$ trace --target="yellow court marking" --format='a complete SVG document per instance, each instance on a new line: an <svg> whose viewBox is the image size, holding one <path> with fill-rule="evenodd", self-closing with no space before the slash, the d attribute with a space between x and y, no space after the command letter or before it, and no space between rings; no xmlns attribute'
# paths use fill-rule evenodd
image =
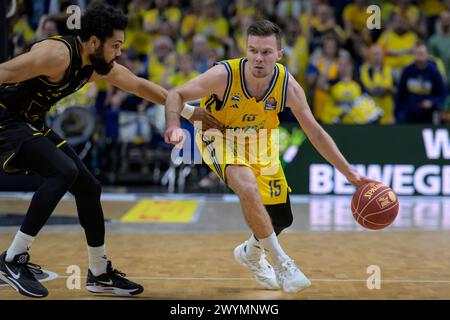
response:
<svg viewBox="0 0 450 320"><path fill-rule="evenodd" d="M187 223L191 222L198 206L198 201L194 200L141 200L121 218L121 222L168 222Z"/></svg>

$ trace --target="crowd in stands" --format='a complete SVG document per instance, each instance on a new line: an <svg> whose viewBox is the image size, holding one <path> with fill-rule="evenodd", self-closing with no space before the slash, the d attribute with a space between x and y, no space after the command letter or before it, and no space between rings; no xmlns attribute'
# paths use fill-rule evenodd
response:
<svg viewBox="0 0 450 320"><path fill-rule="evenodd" d="M285 33L283 63L287 65L291 73L305 89L316 118L324 124L345 123L374 123L387 124L410 122L438 123L448 121L447 107L450 103L447 94L449 83L447 78L450 73L450 1L422 0L369 1L365 0L344 1L322 0L196 0L192 1L172 0L136 0L132 1L106 1L122 8L130 18L122 61L136 73L168 88L182 84L208 69L216 61L245 55L246 29L256 19L268 19L280 25ZM11 56L19 55L33 42L54 35L68 32L65 25L66 9L69 5L78 5L83 12L90 3L86 0L61 1L57 0L19 0L19 10L11 21ZM103 92L112 91L100 109L128 108L142 110L149 106L147 102L127 101L127 96L100 83L96 90ZM366 9L375 3L380 10L380 28L370 29L367 24L372 13Z"/></svg>
<svg viewBox="0 0 450 320"><path fill-rule="evenodd" d="M135 73L168 88L180 85L208 69L217 61L245 56L246 29L254 20L267 19L279 24L284 32L283 46L284 56L282 61L305 90L314 115L322 124L375 124L386 125L404 123L450 124L449 76L450 72L450 0L353 0L165 0L112 0L107 2L121 8L130 18L121 62ZM20 55L33 42L53 35L73 32L66 27L66 7L77 4L83 12L92 0L18 0L18 10L10 22L10 56ZM161 134L163 129L163 109L113 88L100 81L84 88L61 104L93 105L109 140L117 139L120 113L126 111L152 113L154 132ZM375 4L379 10L380 28L368 28L367 22L375 17L366 8ZM288 111L279 117L285 121L295 121Z"/></svg>

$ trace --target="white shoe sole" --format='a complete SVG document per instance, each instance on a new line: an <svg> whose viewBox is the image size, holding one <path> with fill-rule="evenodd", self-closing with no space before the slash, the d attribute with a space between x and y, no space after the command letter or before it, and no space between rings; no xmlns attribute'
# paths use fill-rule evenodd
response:
<svg viewBox="0 0 450 320"><path fill-rule="evenodd" d="M283 292L290 293L296 293L301 291L311 286L311 281L305 277L298 286L291 286L288 288L283 288Z"/></svg>
<svg viewBox="0 0 450 320"><path fill-rule="evenodd" d="M89 286L86 286L86 288L89 292L94 293L112 293L119 296L133 296L139 294L135 292L138 290L136 289L132 289L128 290L111 287L90 286Z"/></svg>

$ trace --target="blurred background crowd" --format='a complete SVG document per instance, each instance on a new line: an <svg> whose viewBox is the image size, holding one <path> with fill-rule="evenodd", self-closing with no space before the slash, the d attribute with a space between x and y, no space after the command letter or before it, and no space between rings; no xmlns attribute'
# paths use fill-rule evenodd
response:
<svg viewBox="0 0 450 320"><path fill-rule="evenodd" d="M245 56L246 29L254 20L267 19L279 24L284 32L283 46L284 56L282 62L304 88L315 117L321 124L370 124L387 125L417 123L448 125L450 121L449 77L450 73L450 0L396 0L390 1L342 0L134 0L106 1L122 9L130 17L123 54L119 62L137 74L169 89L182 84L208 69L217 61ZM153 181L169 183L173 178L167 168L167 159L158 156L162 150L168 150L162 139L164 127L164 109L98 81L87 86L58 104L48 121L62 127L66 134L76 136L80 128L93 128L80 143L80 153L85 149L92 170L106 183L117 183L119 174L132 172L133 159L139 159L138 177L152 177ZM63 1L57 0L17 0L17 11L9 21L9 55L13 57L25 51L32 43L53 35L74 33L66 27L66 7L77 4L83 12L92 1L82 0ZM63 113L67 107L88 108L95 116L95 126L79 125L82 112ZM368 29L367 23L373 13L366 11L369 5L378 5L381 28ZM296 121L287 108L279 118L284 122ZM208 178L207 169L198 175ZM186 129L192 130L191 124L185 122Z"/></svg>

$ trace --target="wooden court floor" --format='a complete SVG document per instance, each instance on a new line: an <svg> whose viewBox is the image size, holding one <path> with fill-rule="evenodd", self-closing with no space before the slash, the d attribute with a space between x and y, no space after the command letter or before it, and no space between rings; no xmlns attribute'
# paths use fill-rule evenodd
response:
<svg viewBox="0 0 450 320"><path fill-rule="evenodd" d="M233 248L247 238L248 234L243 232L169 233L135 232L113 230L107 233L107 253L116 268L126 273L129 278L144 285L145 293L133 299L192 299L196 300L215 299L275 299L450 299L450 231L348 232L288 232L280 236L280 240L287 253L295 260L302 270L312 280L312 286L306 290L293 294L261 289L253 280L250 271L239 266L233 259ZM81 228L62 231L44 228L35 241L31 250L32 262L58 274L58 278L43 283L51 292L46 299L112 299L112 296L95 296L85 290L84 285L87 269L87 256L85 240ZM66 268L75 264L81 268L81 289L68 289L67 282L70 278ZM367 272L369 266L379 266L381 273L381 289L367 289L367 279L372 275ZM0 228L0 247L3 251L9 244L15 233L15 228ZM0 299L27 299L6 286L0 286ZM2 210L9 205L8 209L21 208L2 200ZM105 204L105 211L111 212Z"/></svg>

